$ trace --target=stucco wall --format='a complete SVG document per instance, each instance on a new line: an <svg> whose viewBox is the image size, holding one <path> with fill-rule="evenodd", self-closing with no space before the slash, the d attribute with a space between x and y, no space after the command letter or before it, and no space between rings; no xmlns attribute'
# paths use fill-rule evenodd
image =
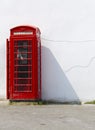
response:
<svg viewBox="0 0 95 130"><path fill-rule="evenodd" d="M95 99L95 65L95 1L93 0L89 1L89 0L41 0L18 0L20 1L14 0L1 0L0 3L0 54L1 58L0 63L0 98L6 98L6 40L9 36L9 29L18 25L34 25L39 27L41 31L42 45L42 99L46 100L69 101L86 101Z"/></svg>

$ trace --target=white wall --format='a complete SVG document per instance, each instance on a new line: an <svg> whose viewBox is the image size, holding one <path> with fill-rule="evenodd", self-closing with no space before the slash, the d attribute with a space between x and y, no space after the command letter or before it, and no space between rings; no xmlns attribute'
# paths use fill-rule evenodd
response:
<svg viewBox="0 0 95 130"><path fill-rule="evenodd" d="M0 3L0 54L1 58L0 65L0 98L6 98L6 64L5 60L6 56L6 40L9 36L9 29L18 25L34 25L39 27L41 31L42 35L41 34L42 40L42 97L44 100L69 101L86 101L95 99L95 65L95 1L93 0L36 0L1 0Z"/></svg>

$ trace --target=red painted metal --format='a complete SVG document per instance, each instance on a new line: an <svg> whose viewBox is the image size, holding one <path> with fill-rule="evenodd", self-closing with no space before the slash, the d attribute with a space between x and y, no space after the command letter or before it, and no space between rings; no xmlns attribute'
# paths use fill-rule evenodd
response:
<svg viewBox="0 0 95 130"><path fill-rule="evenodd" d="M10 32L10 36L9 40L7 39L7 77L7 99L14 100L37 100L41 99L41 44L40 35L40 31L38 28L29 26L18 26L16 27L11 29Z"/></svg>

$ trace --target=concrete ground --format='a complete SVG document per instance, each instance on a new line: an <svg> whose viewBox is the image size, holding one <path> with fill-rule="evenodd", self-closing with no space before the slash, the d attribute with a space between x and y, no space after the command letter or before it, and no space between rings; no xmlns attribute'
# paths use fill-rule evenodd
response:
<svg viewBox="0 0 95 130"><path fill-rule="evenodd" d="M4 104L0 105L0 130L94 130L95 128L95 106L87 105L7 105Z"/></svg>

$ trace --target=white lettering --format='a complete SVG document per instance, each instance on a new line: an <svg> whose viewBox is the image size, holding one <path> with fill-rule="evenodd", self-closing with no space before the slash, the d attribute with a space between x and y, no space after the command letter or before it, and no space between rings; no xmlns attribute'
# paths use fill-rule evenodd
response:
<svg viewBox="0 0 95 130"><path fill-rule="evenodd" d="M14 32L14 35L33 35L33 32Z"/></svg>

